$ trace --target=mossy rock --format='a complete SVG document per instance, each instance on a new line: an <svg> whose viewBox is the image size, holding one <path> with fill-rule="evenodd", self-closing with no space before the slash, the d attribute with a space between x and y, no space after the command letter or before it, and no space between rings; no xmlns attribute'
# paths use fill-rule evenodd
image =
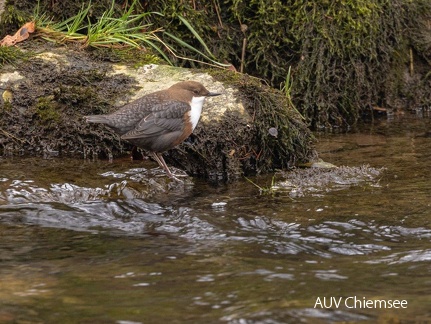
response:
<svg viewBox="0 0 431 324"><path fill-rule="evenodd" d="M245 175L271 172L278 168L288 169L299 163L316 159L316 153L313 148L313 136L304 123L299 114L284 95L280 92L262 84L258 79L229 71L209 71L215 80L222 82L227 92L231 93L226 101L223 97L217 98L217 103L206 108L202 115L201 121L189 140L170 152L167 158L192 174L205 177L215 181L236 179ZM271 133L270 129L275 129L277 134Z"/></svg>
<svg viewBox="0 0 431 324"><path fill-rule="evenodd" d="M119 154L123 148L118 145L110 146L110 141L118 141L114 135L109 132L102 130L98 137L104 138L91 149L87 149L92 131L83 127L82 115L92 112L104 113L110 109L117 96L125 97L133 86L134 80L123 75L110 76L111 65L109 63L92 61L85 52L75 51L69 51L64 48L52 48L48 46L47 51L33 56L21 62L15 62L13 66L9 65L2 67L2 74L10 78L1 79L1 88L11 92L11 99L0 108L0 127L3 131L0 135L0 155L31 154L72 154L97 155L97 152L106 152L113 150ZM49 53L48 48L54 50Z"/></svg>
<svg viewBox="0 0 431 324"><path fill-rule="evenodd" d="M229 181L245 175L271 171L277 168L289 168L299 162L306 162L315 158L312 136L300 116L283 93L261 83L258 79L230 71L212 70L208 73L198 70L152 65L137 68L100 61L94 62L86 51L75 51L65 48L52 48L20 63L15 68L8 66L3 68L4 72L18 70L22 78L2 82L2 88L8 88L12 93L12 100L0 108L1 118L0 152L1 156L18 154L35 155L70 155L82 158L113 158L131 154L133 147L126 142L120 140L118 136L103 125L84 124L84 115L109 113L128 102L147 93L166 88L181 80L193 79L203 83L208 89L225 94L206 101L201 121L193 134L185 143L164 154L168 163L186 170L189 174L217 181ZM278 130L275 137L270 128Z"/></svg>

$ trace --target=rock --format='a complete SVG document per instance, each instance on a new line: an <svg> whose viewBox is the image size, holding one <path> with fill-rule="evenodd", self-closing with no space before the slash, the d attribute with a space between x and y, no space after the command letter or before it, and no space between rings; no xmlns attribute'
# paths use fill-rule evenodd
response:
<svg viewBox="0 0 431 324"><path fill-rule="evenodd" d="M257 79L231 71L215 70L196 70L160 65L148 65L138 68L91 60L90 56L82 51L75 52L65 48L58 48L45 51L17 66L17 70L7 74L7 82L13 91L12 108L1 111L0 127L8 136L0 135L0 155L27 154L41 154L54 151L63 154L85 157L107 157L111 158L130 153L132 147L103 125L90 125L84 123L82 116L92 114L102 114L114 111L124 104L144 95L167 87L181 80L195 80L204 84L211 91L220 92L224 95L206 99L200 122L192 135L183 144L164 154L167 163L185 170L190 174L215 181L230 181L245 175L271 171L275 168L287 168L298 162L307 162L315 158L312 136L296 110L281 92L264 85ZM277 129L276 137L272 130Z"/></svg>
<svg viewBox="0 0 431 324"><path fill-rule="evenodd" d="M16 82L24 78L22 77L24 76L20 75L17 71L12 72L2 73L0 76L0 86L1 96L0 103L5 104L5 103L9 103L12 101L13 97L13 93L9 88L9 84Z"/></svg>

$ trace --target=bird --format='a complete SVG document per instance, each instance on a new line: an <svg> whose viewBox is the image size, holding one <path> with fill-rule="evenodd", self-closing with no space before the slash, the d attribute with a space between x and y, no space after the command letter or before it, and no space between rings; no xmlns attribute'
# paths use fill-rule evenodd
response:
<svg viewBox="0 0 431 324"><path fill-rule="evenodd" d="M170 178L179 181L172 173L164 160L162 153L177 146L189 137L199 122L204 101L208 97L221 95L221 93L208 91L201 83L194 81L181 81L164 90L160 90L141 97L125 105L115 112L105 115L94 115L84 116L87 123L97 123L104 124L118 134L122 140L126 141L149 152L150 156L154 159Z"/></svg>

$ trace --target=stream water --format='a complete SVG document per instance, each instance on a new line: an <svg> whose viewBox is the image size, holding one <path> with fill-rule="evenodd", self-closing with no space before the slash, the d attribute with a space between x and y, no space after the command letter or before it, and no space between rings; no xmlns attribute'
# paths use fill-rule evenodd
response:
<svg viewBox="0 0 431 324"><path fill-rule="evenodd" d="M368 165L362 178L347 179L339 175L330 178L326 184L309 184L298 193L294 185L287 189L285 175L276 173L274 190L263 195L248 181L215 187L198 180L187 179L184 186L166 188L151 161L133 162L125 159L112 162L70 159L12 158L0 159L0 323L271 323L327 323L331 322L390 323L431 323L431 183L430 172L431 150L431 121L427 117L406 116L398 120L377 122L354 133L317 135L319 152L324 161L337 165L361 168ZM271 175L250 179L260 186L268 188L273 180ZM384 307L382 300L400 307Z"/></svg>

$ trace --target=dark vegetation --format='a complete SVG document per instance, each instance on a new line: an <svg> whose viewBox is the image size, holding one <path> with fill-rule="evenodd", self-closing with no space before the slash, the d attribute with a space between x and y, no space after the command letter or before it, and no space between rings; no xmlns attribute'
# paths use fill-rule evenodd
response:
<svg viewBox="0 0 431 324"><path fill-rule="evenodd" d="M161 28L194 47L205 51L201 44L185 25L184 18L196 30L210 50L219 61L233 64L237 69L260 78L277 88L284 82L288 69L292 66L292 98L295 105L313 128L347 127L354 124L365 115L370 115L375 107L391 109L429 107L431 102L430 86L431 38L431 2L427 0L336 0L312 1L292 0L287 2L267 0L237 1L160 0L156 1L135 1L134 12L156 12L163 15L147 16L154 29ZM34 1L8 0L4 17L3 34L16 28L30 17L34 7ZM68 18L82 9L82 3L73 1L41 0L40 8L60 21ZM94 0L87 18L94 23L111 4L111 0ZM165 33L160 32L161 39L175 48L181 56L202 59L200 55L186 47L179 48L175 41ZM120 16L124 9L131 5L132 1L117 0L114 8ZM171 57L175 64L191 67L200 64Z"/></svg>
<svg viewBox="0 0 431 324"><path fill-rule="evenodd" d="M163 0L150 3L148 10L161 11L165 17L156 23L172 29L185 40L194 43L178 19L178 15L186 16L218 58L231 63L239 69L243 64L243 71L264 79L275 87L279 87L286 77L288 69L292 67L293 86L292 91L293 102L313 128L347 127L354 124L365 115L370 115L376 106L391 109L427 107L431 106L430 76L431 50L431 2L427 0L360 0L310 1L294 0L285 2L268 0L258 1L176 1ZM246 39L246 51L242 51Z"/></svg>

